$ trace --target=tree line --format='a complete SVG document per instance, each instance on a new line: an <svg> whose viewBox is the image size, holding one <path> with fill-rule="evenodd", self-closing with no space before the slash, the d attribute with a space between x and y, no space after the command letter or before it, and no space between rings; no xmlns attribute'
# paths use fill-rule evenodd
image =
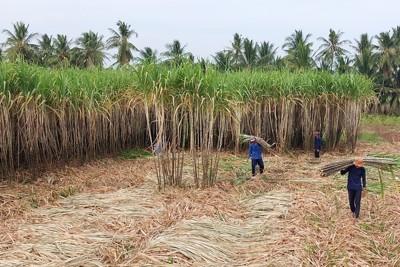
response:
<svg viewBox="0 0 400 267"><path fill-rule="evenodd" d="M360 34L360 38L353 41L343 39L343 32L330 29L327 37L320 37L316 39L322 44L315 50L310 39L312 34L304 34L302 30L297 30L287 38L282 46L285 53L282 57L277 55L277 45L267 41L257 42L235 33L232 40L227 48L214 54L211 60L201 58L196 60L191 52L186 51L186 47L178 39L166 45L166 51L159 54L157 50L147 47L139 50L132 42L132 38L138 37L138 33L126 22L118 21L116 29L110 28L111 37L105 39L103 35L90 31L82 33L75 41L62 34L58 34L54 37L47 34L30 33L28 24L21 22L16 22L11 30L4 29L2 32L7 38L0 48L0 61L7 61L12 62L23 61L45 67L58 68L76 67L81 68L103 68L105 61L113 59L113 67L119 67L147 63L178 65L189 62L206 66L212 65L221 71L264 70L281 70L300 71L310 69L327 71L333 73L360 73L372 79L376 85L376 93L380 103L374 108L385 114L400 114L400 26L370 37L367 33ZM108 50L116 50L115 54L109 55ZM346 47L351 47L354 52L350 52Z"/></svg>

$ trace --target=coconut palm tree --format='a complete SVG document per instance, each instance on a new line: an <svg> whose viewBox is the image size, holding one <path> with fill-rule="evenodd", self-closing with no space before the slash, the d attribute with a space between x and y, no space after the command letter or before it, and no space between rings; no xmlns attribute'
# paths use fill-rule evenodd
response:
<svg viewBox="0 0 400 267"><path fill-rule="evenodd" d="M117 22L118 29L117 31L110 28L109 29L113 35L106 41L107 49L112 49L117 48L118 50L117 54L115 57L117 60L115 64L122 66L128 64L133 58L133 52L138 50L133 44L128 41L133 36L138 36L138 33L134 30L129 28L132 26L121 21Z"/></svg>
<svg viewBox="0 0 400 267"><path fill-rule="evenodd" d="M41 34L41 38L38 41L37 51L38 57L38 64L42 66L46 66L46 67L50 65L50 60L54 54L53 37L46 34L42 35Z"/></svg>
<svg viewBox="0 0 400 267"><path fill-rule="evenodd" d="M292 51L296 50L299 46L301 44L305 44L308 46L312 46L312 44L309 40L311 36L311 34L307 34L304 38L302 30L295 30L295 32L285 39L285 43L282 47L288 54Z"/></svg>
<svg viewBox="0 0 400 267"><path fill-rule="evenodd" d="M350 44L350 40L341 40L341 38L344 33L339 30L339 31L335 32L334 30L330 29L329 31L329 35L328 39L321 37L320 36L317 40L322 42L321 46L319 48L320 52L316 55L318 56L316 57L323 58L327 61L330 62L330 70L333 71L335 65L339 57L341 57L348 53L348 51L342 47L345 46L343 45Z"/></svg>
<svg viewBox="0 0 400 267"><path fill-rule="evenodd" d="M381 107L389 114L399 114L400 112L399 104L400 100L400 91L397 86L399 84L398 80L399 74L399 57L398 50L399 52L398 43L398 37L400 34L396 31L399 29L393 29L393 35L390 34L390 32L383 32L376 36L378 43L377 47L378 53L378 64L381 76L381 81L382 85L379 92L379 98Z"/></svg>
<svg viewBox="0 0 400 267"><path fill-rule="evenodd" d="M193 61L194 59L192 54L190 53L185 52L185 49L186 45L182 46L179 40L172 40L174 41L170 44L166 44L167 51L161 54L165 57L166 57L166 61L164 61L168 64L174 65L178 65L182 64L185 60Z"/></svg>
<svg viewBox="0 0 400 267"><path fill-rule="evenodd" d="M350 73L352 69L351 65L352 61L349 57L345 56L338 56L335 63L335 69L336 69L338 73L342 74L346 73Z"/></svg>
<svg viewBox="0 0 400 267"><path fill-rule="evenodd" d="M379 67L382 74L386 80L390 80L392 78L393 74L393 68L394 60L396 56L396 50L395 43L392 37L389 32L381 32L379 35L375 36L378 42L377 51L378 49L379 61Z"/></svg>
<svg viewBox="0 0 400 267"><path fill-rule="evenodd" d="M237 33L235 33L233 37L233 41L231 42L231 46L229 49L229 51L231 51L232 58L234 66L235 67L240 67L240 65L242 62L242 56L244 44L243 43L243 39L241 35Z"/></svg>
<svg viewBox="0 0 400 267"><path fill-rule="evenodd" d="M313 43L309 41L311 34L304 36L302 30L296 30L293 34L285 39L285 43L282 47L287 53L286 59L290 67L304 69L314 67L315 63L312 57L312 50L311 48Z"/></svg>
<svg viewBox="0 0 400 267"><path fill-rule="evenodd" d="M253 69L256 65L258 61L258 44L247 38L245 38L243 42L243 52L241 57L241 61L244 67L248 69Z"/></svg>
<svg viewBox="0 0 400 267"><path fill-rule="evenodd" d="M290 67L297 69L309 69L314 67L315 63L312 57L312 51L310 46L305 43L299 43L296 49L292 51L291 52L286 58L288 62Z"/></svg>
<svg viewBox="0 0 400 267"><path fill-rule="evenodd" d="M327 59L323 58L317 58L316 65L317 69L321 71L327 71L327 72L331 71L331 67L330 63Z"/></svg>
<svg viewBox="0 0 400 267"><path fill-rule="evenodd" d="M35 46L32 42L37 35L37 33L29 33L29 26L22 22L18 22L13 25L13 32L9 30L4 29L2 32L8 36L6 41L1 45L6 48L5 51L7 58L12 61L15 61L21 58L26 61L31 62L34 60L35 53L34 55Z"/></svg>
<svg viewBox="0 0 400 267"><path fill-rule="evenodd" d="M371 38L366 33L361 35L359 40L355 39L355 45L351 47L355 50L354 66L356 70L362 74L366 75L369 77L375 76L377 69L377 54L375 53L376 47L373 43Z"/></svg>
<svg viewBox="0 0 400 267"><path fill-rule="evenodd" d="M360 53L355 55L354 62L354 68L360 73L368 76L369 77L373 77L377 72L377 67L378 59L377 54L375 54L372 47L368 48L364 48Z"/></svg>
<svg viewBox="0 0 400 267"><path fill-rule="evenodd" d="M400 88L400 26L395 27L397 28L392 28L393 32L392 38L393 38L395 48L396 52L396 56L394 60L394 64L393 69L395 73L394 74L394 80L395 86L396 88Z"/></svg>
<svg viewBox="0 0 400 267"><path fill-rule="evenodd" d="M144 47L144 49L140 50L139 53L139 57L134 58L134 61L140 63L138 64L147 63L158 63L159 59L158 58L158 51L153 49L149 47Z"/></svg>
<svg viewBox="0 0 400 267"><path fill-rule="evenodd" d="M70 46L72 42L72 40L68 40L67 36L65 35L57 34L57 36L55 40L54 41L54 55L52 56L51 63L56 66L59 67L67 67L71 64L70 63L72 52Z"/></svg>
<svg viewBox="0 0 400 267"><path fill-rule="evenodd" d="M282 70L287 68L287 64L286 64L287 62L283 57L279 56L277 56L274 61L273 68L278 70Z"/></svg>
<svg viewBox="0 0 400 267"><path fill-rule="evenodd" d="M227 71L231 70L234 61L233 60L232 52L230 51L219 51L213 56L212 56L215 62L217 69L219 69L221 71Z"/></svg>
<svg viewBox="0 0 400 267"><path fill-rule="evenodd" d="M102 35L99 36L98 34L91 31L82 33L81 37L79 37L76 41L77 46L75 54L78 66L83 66L89 69L95 66L102 67L105 59L107 58L105 52L104 53L105 46Z"/></svg>
<svg viewBox="0 0 400 267"><path fill-rule="evenodd" d="M263 67L271 65L273 65L273 64L275 60L276 52L277 48L274 48L274 44L267 42L263 41L259 46L258 53L258 60L257 65Z"/></svg>
<svg viewBox="0 0 400 267"><path fill-rule="evenodd" d="M365 33L360 35L360 40L354 39L355 43L354 47L353 45L351 46L354 50L355 48L356 53L361 54L364 49L368 49L370 48L375 49L376 47L373 43L372 38L373 37L369 38L367 33Z"/></svg>

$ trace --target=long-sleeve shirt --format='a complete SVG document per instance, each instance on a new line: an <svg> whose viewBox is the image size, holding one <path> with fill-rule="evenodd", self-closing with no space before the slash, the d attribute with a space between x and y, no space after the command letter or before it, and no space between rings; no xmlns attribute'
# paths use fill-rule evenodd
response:
<svg viewBox="0 0 400 267"><path fill-rule="evenodd" d="M321 148L321 137L318 135L314 137L314 149L316 149L320 150Z"/></svg>
<svg viewBox="0 0 400 267"><path fill-rule="evenodd" d="M361 189L366 187L366 174L365 169L366 168L362 167L357 168L355 165L351 165L345 169L340 171L341 175L348 173L348 176L347 189L356 190L361 190ZM362 181L362 185L361 187L361 183Z"/></svg>
<svg viewBox="0 0 400 267"><path fill-rule="evenodd" d="M261 159L262 157L262 148L260 144L256 143L251 143L249 147L248 153L248 157L251 157L253 159Z"/></svg>

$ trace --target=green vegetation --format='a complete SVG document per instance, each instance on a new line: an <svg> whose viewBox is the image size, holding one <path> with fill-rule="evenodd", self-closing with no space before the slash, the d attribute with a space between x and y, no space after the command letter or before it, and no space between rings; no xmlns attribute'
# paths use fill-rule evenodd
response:
<svg viewBox="0 0 400 267"><path fill-rule="evenodd" d="M358 125L362 103L373 97L373 82L360 75L343 75L312 71L294 73L287 71L250 71L221 73L208 65L205 71L201 65L183 64L174 67L152 64L114 70L93 68L89 70L75 69L49 69L21 63L2 63L0 66L0 106L2 110L0 122L3 133L0 145L4 148L0 154L1 173L9 174L18 169L36 167L46 163L63 163L72 159L84 162L102 155L116 154L133 147L147 147L154 142L168 144L168 148L176 151L189 148L191 152L204 151L202 163L208 165L208 173L203 173L203 180L212 181L216 177L218 157L207 163L210 156L221 147L240 149L239 133L250 133L278 144L278 149L282 151L292 148L303 148L308 149L312 147L312 132L319 127L327 139L326 149L334 149L339 143L339 138L344 132L348 146L354 148L357 136L354 125ZM13 144L18 144L18 155ZM180 169L170 173L180 174Z"/></svg>
<svg viewBox="0 0 400 267"><path fill-rule="evenodd" d="M377 143L382 142L382 140L380 136L378 134L374 133L367 133L363 132L365 133L360 133L358 137L359 139L359 140L368 142L373 143Z"/></svg>
<svg viewBox="0 0 400 267"><path fill-rule="evenodd" d="M220 166L222 170L227 171L231 171L244 169L248 170L249 166L249 163L246 156L240 156L230 155L230 157L225 157L221 158L220 162Z"/></svg>
<svg viewBox="0 0 400 267"><path fill-rule="evenodd" d="M28 200L31 207L34 208L38 208L39 204L37 197L37 191L36 193L33 189L29 194Z"/></svg>
<svg viewBox="0 0 400 267"><path fill-rule="evenodd" d="M301 30L296 30L284 40L283 47L286 54L281 57L276 52L278 46L266 41L258 42L235 33L232 40L225 50L215 53L212 61L202 58L195 60L195 56L192 52L186 51L186 46L176 39L166 45L166 51L161 52L163 59L158 58L157 51L149 47L139 49L130 41L134 37L138 37L138 33L128 24L122 21L117 22L117 30L109 28L111 36L103 41L103 36L91 31L82 32L81 36L71 39L62 34L57 34L55 38L49 35L30 32L29 24L20 21L12 24L12 30L5 29L1 32L7 37L5 42L0 45L5 49L0 51L0 61L14 62L25 62L48 68L83 68L87 69L98 68L103 68L104 63L108 58L106 50L112 50L113 66L127 67L133 64L152 63L174 67L185 64L199 64L204 72L210 64L218 71L226 72L286 70L292 72L306 72L310 70L326 72L330 74L361 74L374 81L374 91L380 101L368 106L371 112L378 112L382 114L400 114L400 65L398 61L400 48L400 26L391 29L371 37L364 33L351 46L355 52L351 54L349 49L351 42L345 39L343 32L330 29L326 37L316 37L321 46L316 49L310 39L312 35ZM285 90L293 90L289 85ZM347 86L340 89L347 90ZM349 91L346 95L353 93ZM303 87L294 87L298 89Z"/></svg>
<svg viewBox="0 0 400 267"><path fill-rule="evenodd" d="M120 158L124 159L131 160L139 158L147 158L151 156L152 154L151 152L140 148L134 148L129 150L121 152L119 155Z"/></svg>
<svg viewBox="0 0 400 267"><path fill-rule="evenodd" d="M83 70L77 69L60 70L37 67L22 63L14 64L2 62L0 66L0 92L9 97L20 95L26 97L39 97L49 105L55 107L61 102L65 100L85 106L101 105L105 101L114 102L122 98L121 94L132 92L138 94L156 93L158 87L166 88L163 92L167 97L178 97L186 94L216 97L222 104L226 101L244 102L267 98L298 97L313 98L334 95L339 98L344 97L358 100L372 96L372 82L364 77L356 75L333 75L326 72L314 72L292 73L287 71L261 72L249 72L219 73L211 67L204 73L200 66L185 65L175 68L150 64L131 69L106 70L102 69Z"/></svg>
<svg viewBox="0 0 400 267"><path fill-rule="evenodd" d="M361 124L366 125L386 125L395 127L399 128L400 126L400 116L377 115L376 115L366 115L362 116L361 120Z"/></svg>
<svg viewBox="0 0 400 267"><path fill-rule="evenodd" d="M60 192L60 196L66 198L70 196L74 195L79 191L75 188L70 186L68 186L68 188Z"/></svg>

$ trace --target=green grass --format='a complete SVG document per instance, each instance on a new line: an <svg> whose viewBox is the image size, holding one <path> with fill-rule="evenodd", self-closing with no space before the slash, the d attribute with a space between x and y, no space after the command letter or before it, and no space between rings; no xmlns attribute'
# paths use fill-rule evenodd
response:
<svg viewBox="0 0 400 267"><path fill-rule="evenodd" d="M381 194L381 185L379 181L375 182L377 181L371 182L373 181L368 181L367 186L367 191L368 193ZM388 186L389 186L387 182L383 182L383 188L384 190L388 188Z"/></svg>
<svg viewBox="0 0 400 267"><path fill-rule="evenodd" d="M222 157L219 164L220 168L225 171L232 171L240 169L246 169L250 166L251 163L247 161L245 156L235 156L233 155L229 157Z"/></svg>
<svg viewBox="0 0 400 267"><path fill-rule="evenodd" d="M130 150L121 152L119 156L119 158L121 158L127 160L133 160L139 158L147 158L152 156L152 152L142 149L138 148L135 148Z"/></svg>
<svg viewBox="0 0 400 267"><path fill-rule="evenodd" d="M228 172L232 172L235 176L236 180L235 181L235 185L239 185L244 183L250 179L251 179L251 162L244 156L233 156L233 155L229 157L224 157L220 159L220 161L219 165L221 169Z"/></svg>
<svg viewBox="0 0 400 267"><path fill-rule="evenodd" d="M366 132L364 133L360 133L358 137L358 140L367 142L372 143L381 143L383 141L381 137L378 134L374 133L370 133Z"/></svg>
<svg viewBox="0 0 400 267"><path fill-rule="evenodd" d="M400 116L377 115L363 115L361 119L361 125L385 125L397 127L400 127Z"/></svg>
<svg viewBox="0 0 400 267"><path fill-rule="evenodd" d="M389 172L385 171L382 172L382 185L381 184L379 180L378 170L376 168L368 167L366 169L367 193L376 194L382 194L382 186L384 191L390 190L394 189L394 183L391 175ZM335 180L335 186L337 190L347 190L347 175L336 175L333 177Z"/></svg>
<svg viewBox="0 0 400 267"><path fill-rule="evenodd" d="M61 197L66 198L70 196L75 195L78 191L77 189L70 186L68 188L60 192L60 196L63 196Z"/></svg>
<svg viewBox="0 0 400 267"><path fill-rule="evenodd" d="M28 199L29 203L32 208L38 208L39 204L39 202L37 198L37 192L36 192L32 189L33 190L29 193L29 197Z"/></svg>

